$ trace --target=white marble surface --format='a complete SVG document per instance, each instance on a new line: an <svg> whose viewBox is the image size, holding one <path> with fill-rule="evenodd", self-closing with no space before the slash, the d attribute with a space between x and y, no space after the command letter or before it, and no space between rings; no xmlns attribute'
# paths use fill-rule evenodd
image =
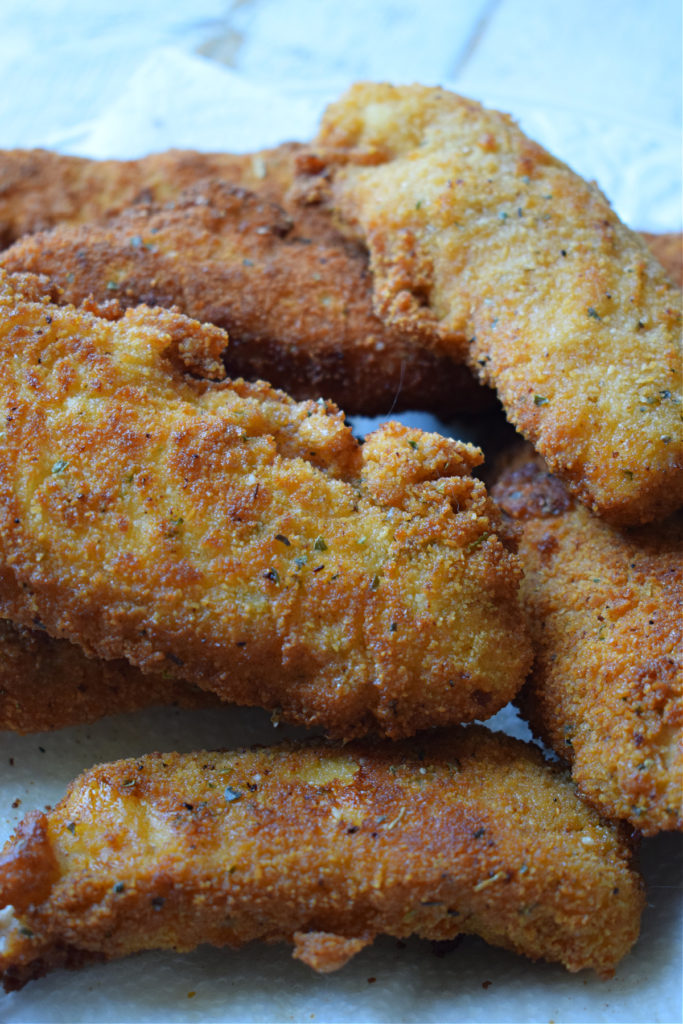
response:
<svg viewBox="0 0 683 1024"><path fill-rule="evenodd" d="M164 0L87 3L82 0L2 0L0 7L0 143L1 147L45 145L90 156L131 156L176 145L208 149L246 150L311 135L323 106L357 77L444 84L512 112L529 132L586 175L597 179L623 218L637 228L680 229L681 73L679 0L472 0L458 3L348 0L343 4L311 0ZM381 941L335 975L318 977L280 948L252 947L238 953L205 949L184 957L156 953L72 974L58 973L0 999L0 1021L13 1022L299 1021L438 1022L679 1022L681 1018L681 836L664 836L642 844L649 897L641 940L610 982L526 961L467 939L442 960L425 943ZM32 738L0 734L0 840L29 808L55 802L72 776L93 762L158 749L182 749L278 739L279 734L261 713L227 708L209 713L149 712ZM515 729L514 720L504 713L503 725Z"/></svg>

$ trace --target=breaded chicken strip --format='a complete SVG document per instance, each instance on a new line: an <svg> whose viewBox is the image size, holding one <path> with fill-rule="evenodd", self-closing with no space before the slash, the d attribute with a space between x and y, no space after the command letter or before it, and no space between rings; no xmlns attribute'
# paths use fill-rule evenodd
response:
<svg viewBox="0 0 683 1024"><path fill-rule="evenodd" d="M447 417L492 407L492 392L478 384L468 369L445 356L430 352L402 332L384 326L372 311L372 284L366 249L341 237L328 211L316 206L288 203L287 196L295 177L300 144L290 143L252 155L210 154L174 150L132 161L93 161L43 151L0 151L0 249L22 235L63 224L64 230L51 237L28 239L4 259L6 270L46 273L63 286L65 301L76 303L91 294L101 299L116 297L124 304L175 305L192 317L216 323L230 331L229 373L266 380L300 399L324 397L339 403L349 414L384 415L394 409L425 408ZM115 217L130 205L134 207L121 222Z"/></svg>
<svg viewBox="0 0 683 1024"><path fill-rule="evenodd" d="M171 150L134 160L107 160L99 161L64 155L41 149L0 151L0 246L7 246L23 235L46 230L60 224L80 224L105 221L135 203L148 201L165 202L175 200L184 189L204 179L217 178L243 185L248 188L260 187L268 197L281 195L291 184L291 160L301 147L296 144L285 144L274 149L252 154L209 154L186 150Z"/></svg>
<svg viewBox="0 0 683 1024"><path fill-rule="evenodd" d="M12 272L30 271L47 275L62 291L61 301L78 305L91 295L101 302L116 297L124 309L140 304L174 306L187 315L226 328L231 338L226 360L229 375L266 380L298 399L329 397L351 414L385 414L392 409L423 407L450 416L493 405L493 392L477 384L468 369L417 344L410 336L385 327L372 310L372 282L366 252L334 231L328 213L313 206L293 218L283 207L241 187L214 180L187 190L177 201L163 205L139 204L107 224L63 228L26 237L0 256L0 265Z"/></svg>
<svg viewBox="0 0 683 1024"><path fill-rule="evenodd" d="M486 717L509 700L519 688L530 663L530 650L519 620L519 563L495 535L499 512L469 471L482 460L478 449L393 423L373 433L361 448L340 413L322 403L297 403L262 383L213 382L191 374L220 372L225 333L168 311L138 307L117 321L39 299L41 281L30 276L0 277L0 616L30 627L38 620L50 634L78 642L88 653L107 658L125 657L148 673L164 668L229 700L263 706L301 723L317 723L345 738L375 729L395 737L435 724Z"/></svg>
<svg viewBox="0 0 683 1024"><path fill-rule="evenodd" d="M561 483L534 464L506 473L492 491L503 510L523 529L519 549L525 572L522 588L535 650L535 665L518 702L536 733L572 764L572 774L582 794L604 815L626 819L647 835L683 826L683 517L680 513L663 522L631 530L618 530L599 520L570 498Z"/></svg>
<svg viewBox="0 0 683 1024"><path fill-rule="evenodd" d="M60 226L76 226L88 223L103 223L117 216L130 206L152 202L161 204L176 201L185 189L213 179L257 191L261 198L283 204L293 184L299 158L306 162L307 146L303 143L289 142L259 152L243 154L211 153L174 149L133 160L96 160L66 155L43 149L0 150L0 249L8 246L23 236ZM654 234L646 232L643 236L652 251L675 281L681 279L681 233ZM288 213L295 213L306 234L312 234L316 240L335 240L337 233L330 218L321 218L317 209L288 203Z"/></svg>
<svg viewBox="0 0 683 1024"><path fill-rule="evenodd" d="M437 88L359 84L326 111L313 155L300 163L306 173L300 191L313 203L327 200L350 235L368 244L374 278L375 307L384 321L469 364L482 380L495 386L509 418L585 504L616 523L636 524L667 515L683 502L683 443L681 429L681 338L680 294L653 258L641 238L622 225L601 193L524 136L509 117Z"/></svg>
<svg viewBox="0 0 683 1024"><path fill-rule="evenodd" d="M152 948L191 949L203 942L236 947L254 939L294 942L296 956L320 972L336 970L381 933L444 940L466 932L530 957L562 962L572 972L588 967L607 977L636 940L644 895L622 827L608 824L577 798L569 778L546 764L532 745L474 726L432 737L428 746L412 743L334 747L320 742L247 751L158 754L98 766L80 776L53 812L29 814L6 846L0 861L0 906L12 906L0 968L5 987L12 990L58 966L70 967Z"/></svg>
<svg viewBox="0 0 683 1024"><path fill-rule="evenodd" d="M29 630L0 619L0 729L24 733L58 729L70 725L93 721L103 716L133 711L157 704L190 708L207 706L217 700L212 694L162 673L146 676L122 659L109 661L87 658L79 647L64 640L56 640L37 630Z"/></svg>

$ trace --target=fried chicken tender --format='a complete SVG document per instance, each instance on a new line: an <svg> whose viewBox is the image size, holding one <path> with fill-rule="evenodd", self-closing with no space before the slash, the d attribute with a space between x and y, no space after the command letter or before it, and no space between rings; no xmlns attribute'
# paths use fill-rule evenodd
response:
<svg viewBox="0 0 683 1024"><path fill-rule="evenodd" d="M532 958L562 962L571 972L588 967L607 977L637 938L644 895L623 826L606 823L576 796L568 776L547 765L535 747L476 725L433 736L429 743L329 745L322 742L219 753L155 754L96 767L77 778L54 811L27 815L0 857L0 906L13 906L0 963L5 988L14 989L52 969L154 948L191 949L203 942L236 947L254 939L294 942L294 955L319 971L336 970L380 933L442 940L469 933Z"/></svg>
<svg viewBox="0 0 683 1024"><path fill-rule="evenodd" d="M326 209L287 202L302 145L291 142L260 153L241 155L170 151L133 161L93 161L41 151L0 151L0 248L21 236L62 224L57 234L25 239L0 262L7 270L46 273L62 286L64 300L76 304L92 294L101 300L116 296L125 308L137 304L174 305L193 318L217 324L230 332L229 374L266 380L298 399L328 397L352 414L385 415L392 409L423 408L448 416L479 411L492 406L492 392L478 384L468 368L420 346L409 336L383 325L372 310L372 285L366 249L341 237Z"/></svg>
<svg viewBox="0 0 683 1024"><path fill-rule="evenodd" d="M519 619L519 563L495 535L499 512L470 470L482 460L478 448L390 422L359 445L336 408L321 402L298 403L262 383L208 380L195 374L220 373L225 333L166 310L139 307L117 320L39 299L39 278L0 277L0 616L78 643L92 656L126 658L147 673L162 669L238 703L263 706L297 722L320 725L344 738L375 729L395 737L435 724L486 717L515 695L530 664L530 649Z"/></svg>
<svg viewBox="0 0 683 1024"><path fill-rule="evenodd" d="M79 647L65 640L56 640L41 631L25 629L0 619L0 729L24 733L58 729L66 726L93 721L106 715L129 712L157 704L189 708L204 707L218 701L212 694L161 673L145 676L124 660L107 661L87 658Z"/></svg>
<svg viewBox="0 0 683 1024"><path fill-rule="evenodd" d="M491 491L503 509L523 531L518 547L525 573L522 589L533 639L536 663L518 701L534 732L569 762L580 791L602 814L627 820L648 836L663 830L683 830L683 514L678 513L666 521L635 529L615 529L597 518L571 499L562 484L534 463L506 473Z"/></svg>
<svg viewBox="0 0 683 1024"><path fill-rule="evenodd" d="M358 84L326 111L313 153L304 162L301 195L312 203L328 202L350 237L361 239L370 249L376 309L384 321L459 359L464 359L483 381L495 386L508 416L584 504L617 524L637 524L668 515L683 502L683 442L681 426L681 335L680 294L651 255L642 239L620 222L601 193L523 135L509 117L437 88Z"/></svg>
<svg viewBox="0 0 683 1024"><path fill-rule="evenodd" d="M367 253L332 230L330 216L318 208L304 207L306 217L289 215L282 206L241 187L214 180L188 190L175 202L163 205L139 204L108 224L65 228L25 237L0 257L0 265L12 272L28 271L44 274L61 289L61 301L78 305L92 295L100 302L116 297L123 309L143 303L177 308L188 316L226 328L231 338L226 360L229 375L266 380L298 399L329 397L351 414L386 414L390 409L424 407L443 414L474 412L494 403L493 392L477 384L468 368L426 350L408 336L384 326L374 313Z"/></svg>
<svg viewBox="0 0 683 1024"><path fill-rule="evenodd" d="M204 179L217 178L264 190L264 195L280 195L291 183L291 160L300 147L296 144L285 144L274 149L252 154L209 154L186 150L171 150L135 160L93 160L60 154L41 149L0 151L0 247L7 246L23 235L46 230L60 224L80 224L105 221L133 204L152 200L162 203L177 199L182 190Z"/></svg>

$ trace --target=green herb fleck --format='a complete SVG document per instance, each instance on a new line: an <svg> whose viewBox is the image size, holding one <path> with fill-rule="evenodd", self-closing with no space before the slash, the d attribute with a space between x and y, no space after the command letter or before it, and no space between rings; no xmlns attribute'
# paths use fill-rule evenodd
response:
<svg viewBox="0 0 683 1024"><path fill-rule="evenodd" d="M248 258L244 258L242 262L244 266L253 266L254 262Z"/></svg>
<svg viewBox="0 0 683 1024"><path fill-rule="evenodd" d="M123 882L118 882L112 887L115 893L119 894L125 891L125 886Z"/></svg>
<svg viewBox="0 0 683 1024"><path fill-rule="evenodd" d="M242 796L241 792L229 786L227 786L224 791L224 796L226 801L230 803L238 801Z"/></svg>
<svg viewBox="0 0 683 1024"><path fill-rule="evenodd" d="M59 459L52 467L52 474L59 474L63 472L68 466L68 462L63 459Z"/></svg>
<svg viewBox="0 0 683 1024"><path fill-rule="evenodd" d="M544 405L548 403L548 398L538 394L534 394L534 403L536 406L540 406Z"/></svg>
<svg viewBox="0 0 683 1024"><path fill-rule="evenodd" d="M171 518L165 531L164 536L168 539L176 539L180 534L184 523L184 519L181 515L180 517Z"/></svg>
<svg viewBox="0 0 683 1024"><path fill-rule="evenodd" d="M106 286L108 290L117 290L119 286L117 282L111 280L107 282Z"/></svg>
<svg viewBox="0 0 683 1024"><path fill-rule="evenodd" d="M276 540L282 543L286 546L291 546L289 539L285 536L281 534L274 535Z"/></svg>
<svg viewBox="0 0 683 1024"><path fill-rule="evenodd" d="M269 568L264 574L264 578L268 579L277 584L281 583L280 582L280 578L277 570L273 568Z"/></svg>
<svg viewBox="0 0 683 1024"><path fill-rule="evenodd" d="M588 307L587 313L589 317L591 317L597 320L601 320L601 317L593 307Z"/></svg>
<svg viewBox="0 0 683 1024"><path fill-rule="evenodd" d="M327 545L324 539L320 536L315 539L314 545L314 550L319 551L323 551L327 550Z"/></svg>
<svg viewBox="0 0 683 1024"><path fill-rule="evenodd" d="M75 834L76 828L76 823L74 822L69 822L66 826L67 829L72 835Z"/></svg>
<svg viewBox="0 0 683 1024"><path fill-rule="evenodd" d="M130 238L130 243L133 247L138 248L142 246L142 239L140 235L135 235Z"/></svg>
<svg viewBox="0 0 683 1024"><path fill-rule="evenodd" d="M371 588L372 590L376 590L379 586L380 581L378 575L375 575L372 580L371 583Z"/></svg>
<svg viewBox="0 0 683 1024"><path fill-rule="evenodd" d="M408 443L412 449L417 450L418 448L418 443L412 439L408 441Z"/></svg>
<svg viewBox="0 0 683 1024"><path fill-rule="evenodd" d="M477 548L489 537L490 533L487 531L485 531L477 538L467 545L468 552Z"/></svg>
<svg viewBox="0 0 683 1024"><path fill-rule="evenodd" d="M622 471L625 477L626 476L628 480L633 480L634 476L634 472L629 469L626 468L622 469Z"/></svg>

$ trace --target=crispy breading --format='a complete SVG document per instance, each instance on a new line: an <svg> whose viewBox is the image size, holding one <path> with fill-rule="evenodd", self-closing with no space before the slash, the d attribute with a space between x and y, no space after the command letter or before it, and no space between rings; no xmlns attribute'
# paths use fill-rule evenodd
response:
<svg viewBox="0 0 683 1024"><path fill-rule="evenodd" d="M209 154L186 150L171 150L135 160L94 160L60 154L41 149L0 151L0 246L7 246L25 234L46 230L59 224L80 224L105 221L135 203L152 200L162 203L176 199L183 189L205 178L218 178L264 189L266 195L272 187L276 195L289 186L291 176L290 161L299 148L296 144L286 144L274 149L252 154Z"/></svg>
<svg viewBox="0 0 683 1024"><path fill-rule="evenodd" d="M370 249L376 309L385 321L470 364L482 380L495 386L508 416L581 500L612 522L636 524L667 515L683 502L683 441L681 427L681 340L680 295L638 236L621 223L595 185L587 183L525 136L509 117L437 88L358 84L327 110L312 155L303 162L302 198L330 204L350 236L361 239Z"/></svg>
<svg viewBox="0 0 683 1024"><path fill-rule="evenodd" d="M522 588L535 650L535 665L518 701L533 730L569 762L581 794L606 815L628 820L645 834L683 828L683 514L679 513L664 522L629 530L610 527L572 500L561 483L534 464L505 473L492 492L503 509L523 531L518 546L525 573Z"/></svg>
<svg viewBox="0 0 683 1024"><path fill-rule="evenodd" d="M642 235L648 247L670 276L673 282L683 288L683 236L682 232L656 233L644 233Z"/></svg>
<svg viewBox="0 0 683 1024"><path fill-rule="evenodd" d="M124 309L143 303L175 308L199 321L208 321L229 331L230 340L226 361L229 375L266 380L298 399L328 397L353 414L385 414L392 409L424 407L448 415L479 410L494 402L493 392L477 384L468 369L417 344L411 337L385 327L372 310L372 284L366 252L334 231L328 213L311 206L292 216L280 205L242 187L211 180L186 191L173 204L139 204L107 224L63 228L26 237L0 256L0 266L11 272L28 271L47 275L61 290L61 301L78 305L92 295L99 301L116 298Z"/></svg>
<svg viewBox="0 0 683 1024"><path fill-rule="evenodd" d="M240 155L173 150L132 161L93 161L43 151L0 151L0 249L23 235L62 225L57 235L25 240L3 259L7 270L46 273L61 285L66 302L77 302L91 294L101 299L117 296L123 305L175 305L192 317L215 323L230 330L229 373L250 378L262 378L300 399L330 397L349 413L385 415L394 409L423 408L448 416L490 408L493 398L466 367L416 344L413 338L383 325L373 312L367 251L339 235L328 212L320 207L287 202L295 176L300 144L289 143L259 153ZM132 206L122 221L116 216Z"/></svg>
<svg viewBox="0 0 683 1024"><path fill-rule="evenodd" d="M519 688L530 663L528 641L519 624L519 563L495 535L499 512L471 471L483 458L472 446L390 422L368 437L361 448L336 408L321 402L298 403L262 383L214 382L191 374L218 372L225 333L169 311L139 307L117 320L38 299L41 281L28 275L0 279L0 616L31 627L37 618L50 634L78 642L88 653L108 658L124 657L148 672L164 668L229 700L272 708L291 720L320 725L346 738L374 728L395 738L430 725L486 717L509 700Z"/></svg>
<svg viewBox="0 0 683 1024"><path fill-rule="evenodd" d="M123 660L107 661L87 658L79 647L65 640L55 640L42 631L26 629L0 619L0 729L24 733L58 729L70 725L93 721L103 716L131 711L157 704L172 705L188 708L204 707L218 701L213 695L162 673L146 676Z"/></svg>
<svg viewBox="0 0 683 1024"><path fill-rule="evenodd" d="M225 752L155 754L99 766L79 776L54 811L28 814L0 858L0 906L13 906L0 963L5 988L14 989L52 968L117 957L152 947L188 950L203 942L236 947L254 939L294 942L296 956L320 972L337 969L379 933L443 940L468 932L532 958L559 961L572 971L588 967L607 977L637 938L643 893L623 827L606 823L576 796L568 775L550 767L533 746L475 725L410 743L335 747L321 742Z"/></svg>

